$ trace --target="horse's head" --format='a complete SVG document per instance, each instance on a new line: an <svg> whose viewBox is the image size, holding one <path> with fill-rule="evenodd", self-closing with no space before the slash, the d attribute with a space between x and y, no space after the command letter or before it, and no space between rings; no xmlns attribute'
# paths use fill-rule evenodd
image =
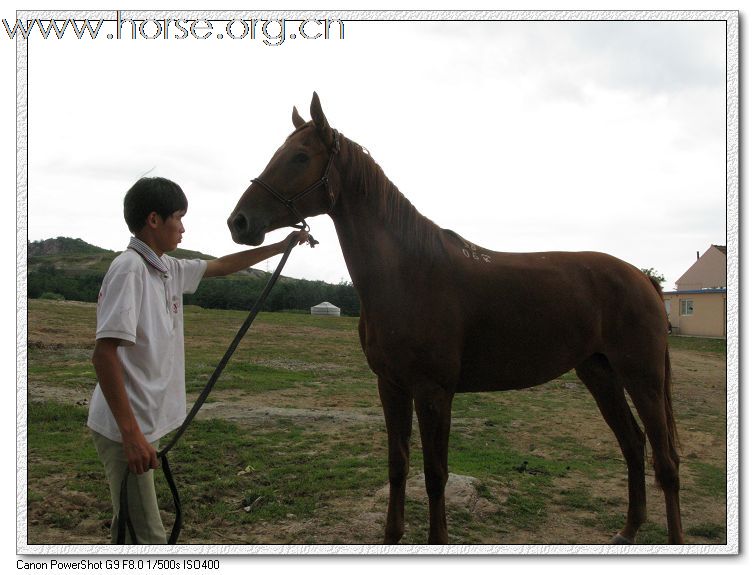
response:
<svg viewBox="0 0 755 575"><path fill-rule="evenodd" d="M259 177L255 178L243 194L228 221L233 240L238 243L257 246L262 243L267 232L301 223L305 225L304 218L328 212L336 201L335 190L329 179L333 161L339 149L339 135L329 125L321 106L319 98L314 92L310 109L312 120L305 123L294 106L292 117L295 130L275 153Z"/></svg>

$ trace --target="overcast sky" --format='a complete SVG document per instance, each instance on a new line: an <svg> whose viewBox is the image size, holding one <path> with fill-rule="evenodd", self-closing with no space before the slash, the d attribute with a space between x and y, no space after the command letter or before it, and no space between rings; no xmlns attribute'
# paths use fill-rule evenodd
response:
<svg viewBox="0 0 755 575"><path fill-rule="evenodd" d="M345 40L290 40L272 47L260 40L82 40L29 41L29 158L28 239L71 236L108 249L122 250L130 237L122 217L122 195L143 174L164 176L178 182L190 198L183 247L218 256L240 249L231 239L225 221L245 188L291 131L291 109L295 104L307 120L311 95L316 89L332 126L367 148L388 176L422 213L478 244L497 251L594 250L611 253L641 268L653 267L665 276L667 290L711 244L726 244L726 23L711 21L492 22L431 22L347 21ZM314 250L299 248L290 260L284 275L335 282L349 279L331 220L325 215L309 220L320 245ZM281 239L287 231L268 235L267 241Z"/></svg>

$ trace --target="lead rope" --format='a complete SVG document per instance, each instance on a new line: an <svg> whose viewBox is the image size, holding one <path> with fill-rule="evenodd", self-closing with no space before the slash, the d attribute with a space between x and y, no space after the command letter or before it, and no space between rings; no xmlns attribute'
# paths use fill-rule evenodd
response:
<svg viewBox="0 0 755 575"><path fill-rule="evenodd" d="M180 498L166 454L172 449L189 426L209 395L216 382L245 334L253 322L277 280L290 254L298 239L293 237L287 247L279 264L267 283L229 347L180 427L166 446L158 452L164 474L173 498L176 516L168 544L175 544L181 531L183 516ZM128 529L133 544L138 544L128 508L128 489L127 485L130 472L128 468L121 485L119 511L117 519L117 531L116 544L125 544L126 529ZM312 248L317 242L310 235L309 243Z"/></svg>

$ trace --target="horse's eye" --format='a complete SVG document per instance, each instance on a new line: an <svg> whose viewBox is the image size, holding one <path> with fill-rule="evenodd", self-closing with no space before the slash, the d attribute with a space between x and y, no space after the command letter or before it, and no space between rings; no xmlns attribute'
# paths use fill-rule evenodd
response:
<svg viewBox="0 0 755 575"><path fill-rule="evenodd" d="M309 158L305 153L301 152L295 155L292 160L293 163L302 164L304 164L308 162Z"/></svg>

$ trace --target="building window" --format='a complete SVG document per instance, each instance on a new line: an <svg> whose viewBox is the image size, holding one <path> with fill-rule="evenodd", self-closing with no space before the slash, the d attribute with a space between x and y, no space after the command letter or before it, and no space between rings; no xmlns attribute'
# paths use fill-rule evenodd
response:
<svg viewBox="0 0 755 575"><path fill-rule="evenodd" d="M689 299L685 300L680 300L680 315L685 316L693 315L693 300Z"/></svg>

